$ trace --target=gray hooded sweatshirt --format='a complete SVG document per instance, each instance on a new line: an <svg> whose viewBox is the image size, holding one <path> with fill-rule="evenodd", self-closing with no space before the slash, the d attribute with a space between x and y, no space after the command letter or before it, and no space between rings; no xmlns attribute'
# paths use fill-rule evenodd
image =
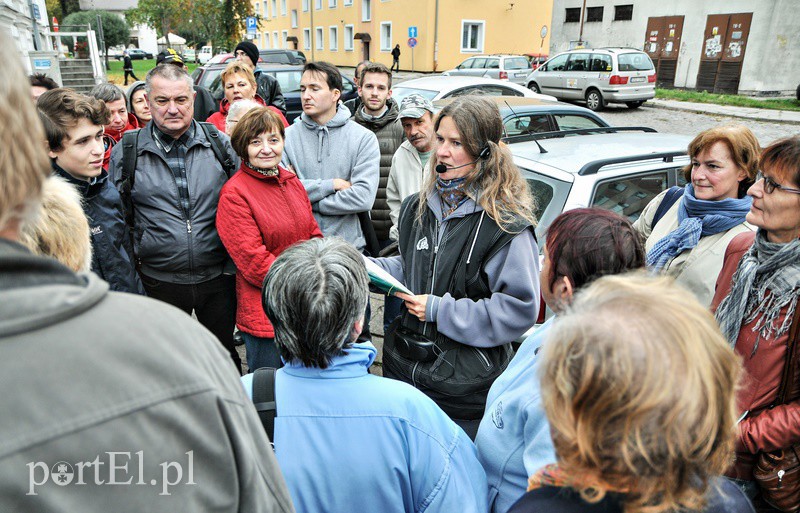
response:
<svg viewBox="0 0 800 513"><path fill-rule="evenodd" d="M286 130L286 138L283 156L284 163L293 167L304 186L311 202L313 213L324 236L341 236L361 251L366 245L357 214L372 209L379 182L380 149L376 136L369 130L354 122L349 122L350 111L340 102L335 116L322 127L304 113ZM341 191L334 191L333 181L336 177L351 182L351 187Z"/></svg>

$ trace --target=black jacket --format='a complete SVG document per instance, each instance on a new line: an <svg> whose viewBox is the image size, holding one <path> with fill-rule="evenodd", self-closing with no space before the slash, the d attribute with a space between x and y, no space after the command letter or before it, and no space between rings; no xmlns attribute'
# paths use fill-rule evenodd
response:
<svg viewBox="0 0 800 513"><path fill-rule="evenodd" d="M269 74L259 70L256 70L255 74L257 86L257 93L265 101L267 105L273 105L285 114L286 112L286 104L279 84L276 78Z"/></svg>
<svg viewBox="0 0 800 513"><path fill-rule="evenodd" d="M387 102L388 110L384 116L376 120L366 119L363 109L359 108L353 114L353 120L373 132L378 139L380 150L380 179L375 201L370 214L374 230L379 241L389 241L389 231L392 225L387 199L386 190L393 155L405 139L405 134L398 120L399 111L397 103L390 98Z"/></svg>
<svg viewBox="0 0 800 513"><path fill-rule="evenodd" d="M391 54L395 60L398 59L401 54L399 47L395 47L391 52Z"/></svg>
<svg viewBox="0 0 800 513"><path fill-rule="evenodd" d="M93 183L75 178L53 163L53 173L65 179L79 191L83 198L83 208L89 222L92 242L92 271L109 283L111 290L125 292L144 294L141 281L135 269L130 233L125 222L119 193L108 178L108 174L105 170Z"/></svg>
<svg viewBox="0 0 800 513"><path fill-rule="evenodd" d="M186 173L190 198L190 210L187 216L182 207L175 178L165 159L165 154L155 141L151 124L139 131L135 179L131 194L134 224L134 249L142 275L161 281L180 284L196 284L218 277L223 273L229 258L216 230L216 215L220 190L228 178L221 164L216 158L212 148L201 127L194 122L195 137L189 140L186 159ZM109 172L116 188L121 186L123 166L123 144L117 144L112 151ZM238 167L239 162L226 135L220 132L219 136L229 154Z"/></svg>
<svg viewBox="0 0 800 513"><path fill-rule="evenodd" d="M211 115L219 110L219 105L208 90L202 86L194 85L193 87L196 94L194 102L194 113L193 117L196 121L205 122Z"/></svg>
<svg viewBox="0 0 800 513"><path fill-rule="evenodd" d="M132 61L129 55L125 55L123 58L123 69L126 70L132 70Z"/></svg>

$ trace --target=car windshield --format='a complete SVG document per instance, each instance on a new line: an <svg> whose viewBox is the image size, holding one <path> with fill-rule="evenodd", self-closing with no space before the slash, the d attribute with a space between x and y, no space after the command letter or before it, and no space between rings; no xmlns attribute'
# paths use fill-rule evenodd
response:
<svg viewBox="0 0 800 513"><path fill-rule="evenodd" d="M302 71L298 70L292 70L290 71L268 72L272 75L276 77L283 93L295 93L300 91L300 83L302 76Z"/></svg>
<svg viewBox="0 0 800 513"><path fill-rule="evenodd" d="M653 63L647 55L647 54L639 52L631 53L623 53L618 56L619 67L619 71L623 72L630 71L648 71L654 69Z"/></svg>
<svg viewBox="0 0 800 513"><path fill-rule="evenodd" d="M510 70L523 69L527 69L530 67L528 61L522 57L517 58L505 59L505 69Z"/></svg>
<svg viewBox="0 0 800 513"><path fill-rule="evenodd" d="M224 68L218 68L214 69L208 69L202 78L202 84L197 84L206 87L215 99L220 100L224 95L223 87L220 76Z"/></svg>
<svg viewBox="0 0 800 513"><path fill-rule="evenodd" d="M400 104L404 98L412 94L419 94L431 101L439 94L439 91L405 87L400 86L392 88L392 97L396 103Z"/></svg>

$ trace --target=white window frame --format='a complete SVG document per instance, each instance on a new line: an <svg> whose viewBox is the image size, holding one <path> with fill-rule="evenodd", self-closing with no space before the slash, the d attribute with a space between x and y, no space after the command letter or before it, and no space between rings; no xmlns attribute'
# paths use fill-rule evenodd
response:
<svg viewBox="0 0 800 513"><path fill-rule="evenodd" d="M314 0L315 6L314 4L314 9L317 10L321 10L322 8L322 0Z"/></svg>
<svg viewBox="0 0 800 513"><path fill-rule="evenodd" d="M330 9L334 9L337 8L337 0L328 0L328 5Z"/></svg>
<svg viewBox="0 0 800 513"><path fill-rule="evenodd" d="M281 16L285 17L286 15L287 17L287 0L280 0L281 2Z"/></svg>
<svg viewBox="0 0 800 513"><path fill-rule="evenodd" d="M316 50L320 51L324 50L324 27L320 26L315 27L315 31L316 39L315 44Z"/></svg>
<svg viewBox="0 0 800 513"><path fill-rule="evenodd" d="M278 31L273 31L273 48L276 49L280 48L280 44L279 33Z"/></svg>
<svg viewBox="0 0 800 513"><path fill-rule="evenodd" d="M262 34L262 40L265 49L270 49L271 47L271 42L270 33L271 32L267 31Z"/></svg>
<svg viewBox="0 0 800 513"><path fill-rule="evenodd" d="M311 29L309 28L304 28L303 31L303 46L305 51L310 51L311 49Z"/></svg>
<svg viewBox="0 0 800 513"><path fill-rule="evenodd" d="M278 15L277 0L272 0L271 2L272 14L272 18L276 18Z"/></svg>
<svg viewBox="0 0 800 513"><path fill-rule="evenodd" d="M371 0L362 0L362 17L361 21L367 22L372 20L372 13Z"/></svg>
<svg viewBox="0 0 800 513"><path fill-rule="evenodd" d="M263 0L263 14L266 19L268 19L270 18L269 13L269 4L268 0Z"/></svg>
<svg viewBox="0 0 800 513"><path fill-rule="evenodd" d="M393 48L392 29L392 22L381 22L380 27L380 52L391 52ZM388 26L388 36L384 42L384 28ZM386 43L386 45L383 44Z"/></svg>
<svg viewBox="0 0 800 513"><path fill-rule="evenodd" d="M344 26L343 44L345 52L350 52L354 51L354 25L349 24ZM347 35L349 31L349 36Z"/></svg>
<svg viewBox="0 0 800 513"><path fill-rule="evenodd" d="M343 0L343 4L345 7L352 6L353 4L353 0Z"/></svg>
<svg viewBox="0 0 800 513"><path fill-rule="evenodd" d="M254 9L255 7L254 11L257 18L261 13L260 12L260 5L262 5L258 2L255 2Z"/></svg>
<svg viewBox="0 0 800 513"><path fill-rule="evenodd" d="M462 20L461 29L459 36L460 39L459 44L461 53L484 53L484 47L486 28L486 24L485 20ZM480 25L480 28L478 48L474 49L464 47L463 43L464 39L465 27L468 25Z"/></svg>
<svg viewBox="0 0 800 513"><path fill-rule="evenodd" d="M338 51L338 25L330 25L329 28L329 47L330 51Z"/></svg>
<svg viewBox="0 0 800 513"><path fill-rule="evenodd" d="M291 12L291 28L298 28L298 12L296 9L292 9Z"/></svg>
<svg viewBox="0 0 800 513"><path fill-rule="evenodd" d="M288 30L282 30L281 35L281 44L283 45L280 47L285 49L288 48Z"/></svg>
<svg viewBox="0 0 800 513"><path fill-rule="evenodd" d="M310 0L302 0L302 11L304 12L308 12L310 8Z"/></svg>

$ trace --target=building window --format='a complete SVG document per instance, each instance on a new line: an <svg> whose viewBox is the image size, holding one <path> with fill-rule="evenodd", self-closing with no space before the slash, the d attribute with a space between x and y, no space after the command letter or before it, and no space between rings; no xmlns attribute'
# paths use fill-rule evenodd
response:
<svg viewBox="0 0 800 513"><path fill-rule="evenodd" d="M302 11L304 12L308 12L309 10L309 4L310 0L302 0Z"/></svg>
<svg viewBox="0 0 800 513"><path fill-rule="evenodd" d="M273 34L273 48L280 48L280 44L279 33L276 31L274 31Z"/></svg>
<svg viewBox="0 0 800 513"><path fill-rule="evenodd" d="M286 0L281 0L281 16L286 16L287 14L287 4Z"/></svg>
<svg viewBox="0 0 800 513"><path fill-rule="evenodd" d="M565 23L576 22L580 22L581 14L581 8L565 8Z"/></svg>
<svg viewBox="0 0 800 513"><path fill-rule="evenodd" d="M303 31L303 42L304 50L309 51L311 50L311 29L309 28L304 28Z"/></svg>
<svg viewBox="0 0 800 513"><path fill-rule="evenodd" d="M282 48L288 48L288 30L283 30L281 34L281 40Z"/></svg>
<svg viewBox="0 0 800 513"><path fill-rule="evenodd" d="M334 9L337 7L337 0L329 0L329 8Z"/></svg>
<svg viewBox="0 0 800 513"><path fill-rule="evenodd" d="M271 47L270 44L270 36L269 32L265 32L262 36L262 40L264 48L268 49Z"/></svg>
<svg viewBox="0 0 800 513"><path fill-rule="evenodd" d="M352 6L353 4L353 0L343 0L343 5L346 6Z"/></svg>
<svg viewBox="0 0 800 513"><path fill-rule="evenodd" d="M321 10L322 8L322 0L315 0L315 10Z"/></svg>
<svg viewBox="0 0 800 513"><path fill-rule="evenodd" d="M272 15L272 18L274 18L278 16L277 4L277 0L273 0L271 1L271 5L272 11L271 10Z"/></svg>
<svg viewBox="0 0 800 513"><path fill-rule="evenodd" d="M362 0L362 21L371 21L371 0Z"/></svg>
<svg viewBox="0 0 800 513"><path fill-rule="evenodd" d="M623 21L632 20L633 4L627 5L619 5L615 6L615 12L614 21Z"/></svg>
<svg viewBox="0 0 800 513"><path fill-rule="evenodd" d="M338 26L329 26L329 49L332 51L338 51Z"/></svg>
<svg viewBox="0 0 800 513"><path fill-rule="evenodd" d="M298 13L296 9L292 9L294 10L291 10L291 27L294 28L298 28Z"/></svg>
<svg viewBox="0 0 800 513"><path fill-rule="evenodd" d="M256 2L255 5L255 14L257 18L261 13L260 12L260 3Z"/></svg>
<svg viewBox="0 0 800 513"><path fill-rule="evenodd" d="M344 28L344 51L354 51L354 25L346 25Z"/></svg>
<svg viewBox="0 0 800 513"><path fill-rule="evenodd" d="M484 21L462 20L461 52L482 52L484 43L484 31L485 23Z"/></svg>
<svg viewBox="0 0 800 513"><path fill-rule="evenodd" d="M316 50L324 50L323 31L323 27L316 27L315 31L316 35Z"/></svg>
<svg viewBox="0 0 800 513"><path fill-rule="evenodd" d="M269 12L268 5L269 5L267 0L264 0L263 3L263 11L264 17L268 19L269 17Z"/></svg>
<svg viewBox="0 0 800 513"><path fill-rule="evenodd" d="M391 51L393 47L392 44L392 22L383 22L380 26L380 50L387 52Z"/></svg>
<svg viewBox="0 0 800 513"><path fill-rule="evenodd" d="M586 11L586 22L601 22L603 19L603 14L604 6L599 6L597 7L588 7Z"/></svg>

